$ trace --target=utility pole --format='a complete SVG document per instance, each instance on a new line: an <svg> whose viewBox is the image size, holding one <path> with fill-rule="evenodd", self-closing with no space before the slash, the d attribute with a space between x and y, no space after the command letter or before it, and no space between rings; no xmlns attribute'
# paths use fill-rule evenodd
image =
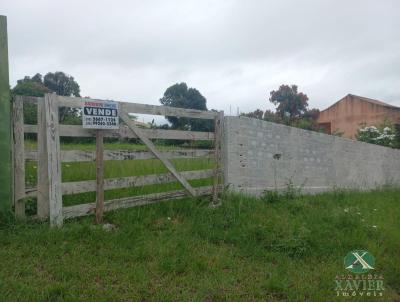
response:
<svg viewBox="0 0 400 302"><path fill-rule="evenodd" d="M0 212L6 212L11 210L12 198L12 183L11 154L11 134L10 111L11 104L10 99L9 74L8 57L7 21L6 16L0 16Z"/></svg>

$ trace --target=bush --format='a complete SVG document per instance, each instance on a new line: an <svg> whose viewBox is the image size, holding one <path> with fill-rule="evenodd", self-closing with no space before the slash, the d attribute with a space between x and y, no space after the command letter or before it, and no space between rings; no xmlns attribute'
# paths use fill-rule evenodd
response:
<svg viewBox="0 0 400 302"><path fill-rule="evenodd" d="M357 140L378 145L390 147L396 147L396 131L394 130L394 126L386 122L378 127L374 126L365 126L359 129L356 135Z"/></svg>

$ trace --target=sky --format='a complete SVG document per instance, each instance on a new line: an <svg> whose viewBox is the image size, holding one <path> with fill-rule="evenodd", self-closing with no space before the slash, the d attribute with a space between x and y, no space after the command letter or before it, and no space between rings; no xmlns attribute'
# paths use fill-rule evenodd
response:
<svg viewBox="0 0 400 302"><path fill-rule="evenodd" d="M224 110L227 115L275 107L268 101L270 90L278 89L281 84L296 84L309 98L309 107L324 109L349 93L377 99L400 107L400 0L295 0L253 1L218 0L181 0L114 1L92 0L37 0L33 1L1 0L0 14L8 16L10 80L12 86L23 76L58 71L63 71L73 76L81 86L81 96L103 99L152 104L158 104L166 88L176 83L185 82L206 97L208 109Z"/></svg>

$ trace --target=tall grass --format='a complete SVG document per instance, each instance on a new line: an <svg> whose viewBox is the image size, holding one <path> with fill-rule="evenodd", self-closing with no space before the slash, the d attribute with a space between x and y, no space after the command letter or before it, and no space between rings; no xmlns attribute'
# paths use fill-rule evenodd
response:
<svg viewBox="0 0 400 302"><path fill-rule="evenodd" d="M376 257L376 272L384 276L385 291L383 301L395 301L399 299L400 287L400 212L399 203L400 189L386 189L369 192L336 192L307 196L297 196L291 200L281 196L273 202L239 195L226 195L218 208L209 208L209 199L190 199L173 201L106 213L105 220L117 226L117 230L108 233L99 226L93 226L93 217L71 220L61 229L49 229L46 224L3 224L0 230L0 281L0 301L336 301L334 277L348 272L343 268L343 257L350 251L356 249L366 249ZM365 301L365 298L350 297L352 301Z"/></svg>

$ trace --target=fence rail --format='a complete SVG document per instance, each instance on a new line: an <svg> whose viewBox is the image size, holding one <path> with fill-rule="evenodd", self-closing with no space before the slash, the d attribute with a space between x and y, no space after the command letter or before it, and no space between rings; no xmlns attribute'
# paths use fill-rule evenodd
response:
<svg viewBox="0 0 400 302"><path fill-rule="evenodd" d="M156 158L152 153L148 151L120 150L104 150L104 160L123 160L146 159L151 159ZM172 159L175 158L196 158L209 157L214 154L214 150L204 149L179 149L177 150L160 151L164 156L164 157ZM96 158L96 151L72 150L61 150L61 158L62 162L94 161ZM36 161L38 160L38 151L34 150L25 150L25 160Z"/></svg>
<svg viewBox="0 0 400 302"><path fill-rule="evenodd" d="M20 218L25 218L25 197L37 197L37 218L42 219L50 218L50 224L60 226L64 219L96 213L96 203L98 208L100 202L105 211L152 203L162 200L166 200L185 197L189 191L192 196L215 195L220 189L222 171L220 154L221 142L221 124L222 112L204 111L153 105L119 102L121 117L125 124L121 124L119 130L109 130L101 131L101 137L114 138L133 138L140 139L151 151L123 150L98 150L94 151L74 150L60 150L60 137L95 137L99 132L93 129L85 129L78 125L69 125L59 124L58 117L58 107L82 107L85 102L94 100L84 98L62 97L51 94L47 94L44 98L15 96L13 103L14 177L15 188L14 195L15 215ZM82 181L66 182L61 182L61 162L67 162L96 161L97 166L100 160L96 154L103 154L100 164L104 160L128 160L159 159L169 171L168 173L121 177ZM129 118L129 113L136 113L206 119L213 119L216 126L215 132L210 132L152 129L139 129ZM104 191L125 188L168 183L180 182L185 189L125 198L103 201ZM192 149L158 150L149 139L182 140L196 141L201 140L214 141L214 149ZM216 165L214 169L199 170L178 172L169 160L179 158L214 158ZM62 196L86 192L96 192L97 202L64 207L62 203ZM25 180L25 161L37 161L37 187L26 187ZM23 124L23 108L24 104L36 104L38 111L38 125ZM24 133L37 133L37 150L24 150ZM202 179L214 177L214 185L194 188L186 180ZM97 144L98 149L103 144Z"/></svg>
<svg viewBox="0 0 400 302"><path fill-rule="evenodd" d="M164 139L187 140L214 140L215 137L213 132L188 131L180 130L147 129L141 129L149 139ZM64 125L60 124L59 127L59 136L66 137L96 137L96 131L92 129L85 129L78 125ZM104 133L104 137L113 138L138 138L138 136L132 132L129 128L125 126L121 126L119 130L108 130ZM38 133L38 125L24 125L24 133Z"/></svg>
<svg viewBox="0 0 400 302"><path fill-rule="evenodd" d="M145 195L117 199L111 200L104 202L104 210L105 212L117 209L126 208L143 205L155 203L161 201L183 198L187 196L187 192L184 190L174 190L169 192L149 194ZM96 203L87 203L83 204L65 207L63 209L63 215L65 219L79 217L94 214L96 209ZM197 196L201 196L208 195L212 194L213 186L207 186L205 187L195 188Z"/></svg>
<svg viewBox="0 0 400 302"><path fill-rule="evenodd" d="M161 174L154 174L139 176L133 176L113 178L108 178L104 180L104 190L118 189L122 188L135 187L146 185L176 182L176 180L171 173L163 173ZM88 181L65 182L62 183L62 194L64 195L81 193L90 192L94 192L96 189L96 180L86 180ZM213 168L208 170L184 171L179 173L188 180L207 178L211 177L215 174ZM37 195L37 187L28 187L26 190L26 196L33 197Z"/></svg>
<svg viewBox="0 0 400 302"><path fill-rule="evenodd" d="M205 119L209 119L213 120L218 116L218 112L212 111L204 111L200 110L179 108L173 107L152 105L127 102L119 102L121 110L131 113L143 114L156 115L171 116L193 118ZM58 97L59 101L58 102L59 107L70 107L79 108L83 107L84 103L92 100L87 98L71 97Z"/></svg>

